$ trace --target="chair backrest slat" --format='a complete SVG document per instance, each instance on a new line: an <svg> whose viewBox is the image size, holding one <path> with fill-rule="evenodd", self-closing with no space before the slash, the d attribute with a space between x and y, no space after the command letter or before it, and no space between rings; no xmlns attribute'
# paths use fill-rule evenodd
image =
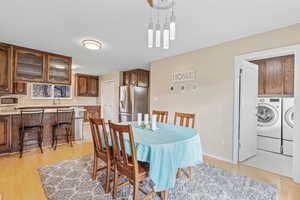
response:
<svg viewBox="0 0 300 200"><path fill-rule="evenodd" d="M138 175L138 165L136 153L135 143L133 134L133 130L131 125L122 125L111 123L109 120L110 133L112 137L114 159L115 159L117 166L121 169L128 170L132 169L132 165L134 168L134 173ZM126 152L126 144L128 145L125 140L129 140L130 148L127 148ZM130 149L130 152L128 152L129 149ZM128 158L130 157L131 159Z"/></svg>
<svg viewBox="0 0 300 200"><path fill-rule="evenodd" d="M175 114L174 121L174 125L178 124L177 123L177 118L179 118L180 122L179 121L180 126L183 126L184 122L184 120L186 121L185 126L186 127L190 127L190 120L192 120L191 127L192 128L194 128L195 124L195 114L180 113L176 112Z"/></svg>
<svg viewBox="0 0 300 200"><path fill-rule="evenodd" d="M152 113L153 114L157 115L157 122L166 123L168 123L168 113L167 111L163 111L153 110Z"/></svg>
<svg viewBox="0 0 300 200"><path fill-rule="evenodd" d="M74 109L66 108L57 108L56 117L56 121L58 124L63 123L72 123L74 115Z"/></svg>
<svg viewBox="0 0 300 200"><path fill-rule="evenodd" d="M23 129L26 126L39 126L43 125L44 115L44 110L42 109L21 109L21 125Z"/></svg>
<svg viewBox="0 0 300 200"><path fill-rule="evenodd" d="M94 148L96 153L99 154L106 154L109 158L110 154L110 147L109 145L107 132L105 126L105 124L103 119L95 119L91 118L89 119L93 140ZM100 131L99 127L101 127L102 131Z"/></svg>

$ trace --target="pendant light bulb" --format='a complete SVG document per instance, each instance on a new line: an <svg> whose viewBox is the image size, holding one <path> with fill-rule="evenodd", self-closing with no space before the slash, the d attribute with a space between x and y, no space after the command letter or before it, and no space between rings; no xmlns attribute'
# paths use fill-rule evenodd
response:
<svg viewBox="0 0 300 200"><path fill-rule="evenodd" d="M154 34L153 27L153 23L152 20L149 24L148 31L148 48L153 48L153 32Z"/></svg>
<svg viewBox="0 0 300 200"><path fill-rule="evenodd" d="M163 48L165 49L169 49L170 37L170 33L168 24L167 22L164 26L163 39Z"/></svg>
<svg viewBox="0 0 300 200"><path fill-rule="evenodd" d="M159 23L157 24L156 25L155 35L156 39L155 37L156 41L156 47L160 47L161 43L161 35L160 24Z"/></svg>
<svg viewBox="0 0 300 200"><path fill-rule="evenodd" d="M170 40L175 40L176 36L176 19L174 15L172 14L170 21Z"/></svg>

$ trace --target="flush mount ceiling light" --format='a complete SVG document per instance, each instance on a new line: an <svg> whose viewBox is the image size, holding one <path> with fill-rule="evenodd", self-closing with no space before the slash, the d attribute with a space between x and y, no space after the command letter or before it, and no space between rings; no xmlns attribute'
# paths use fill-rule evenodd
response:
<svg viewBox="0 0 300 200"><path fill-rule="evenodd" d="M83 46L89 49L94 50L98 50L102 48L102 43L100 41L94 40L84 40L82 41L81 42L82 46Z"/></svg>

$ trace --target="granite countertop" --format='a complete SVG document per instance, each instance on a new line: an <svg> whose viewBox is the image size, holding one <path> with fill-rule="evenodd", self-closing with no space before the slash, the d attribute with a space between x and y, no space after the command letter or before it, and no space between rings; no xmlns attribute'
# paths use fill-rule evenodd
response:
<svg viewBox="0 0 300 200"><path fill-rule="evenodd" d="M102 106L99 104L63 104L55 105L52 104L48 105L33 105L19 106L15 106L16 109L34 108L60 108L73 107L77 107L92 106Z"/></svg>
<svg viewBox="0 0 300 200"><path fill-rule="evenodd" d="M101 106L99 105L83 105L75 104L71 105L72 104L68 105L35 105L17 106L8 106L4 108L5 107L1 107L0 112L0 116L3 115L15 115L20 114L20 109L31 108L29 109L40 108L44 108L46 114L47 113L55 113L56 111L55 107L56 108L61 108L74 107L76 111L82 111L80 112L87 111L81 107L88 106Z"/></svg>

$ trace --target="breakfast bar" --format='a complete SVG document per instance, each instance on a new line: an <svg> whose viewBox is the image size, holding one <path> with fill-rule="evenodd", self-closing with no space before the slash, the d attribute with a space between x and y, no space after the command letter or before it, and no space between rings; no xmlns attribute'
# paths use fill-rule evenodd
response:
<svg viewBox="0 0 300 200"><path fill-rule="evenodd" d="M74 113L70 132L72 140L80 140L82 133L82 125L85 111L84 106L78 105L59 105L51 106L47 105L45 106L30 106L16 107L9 109L4 110L0 110L0 128L3 133L0 139L1 142L0 147L0 153L13 153L18 152L20 148L19 139L19 130L22 125L21 122L21 110L43 110L44 114L42 123L43 127L42 136L42 147L47 147L51 146L52 142L52 136L53 126L56 122L57 109L73 109ZM30 150L36 148L38 148L38 144L33 143L33 144L24 149L24 151ZM27 119L36 120L33 118L33 114L25 114ZM64 141L58 141L58 145L66 142ZM61 131L65 131L62 129L58 129L58 135ZM67 114L61 113L62 116ZM33 138L35 136L32 134Z"/></svg>

